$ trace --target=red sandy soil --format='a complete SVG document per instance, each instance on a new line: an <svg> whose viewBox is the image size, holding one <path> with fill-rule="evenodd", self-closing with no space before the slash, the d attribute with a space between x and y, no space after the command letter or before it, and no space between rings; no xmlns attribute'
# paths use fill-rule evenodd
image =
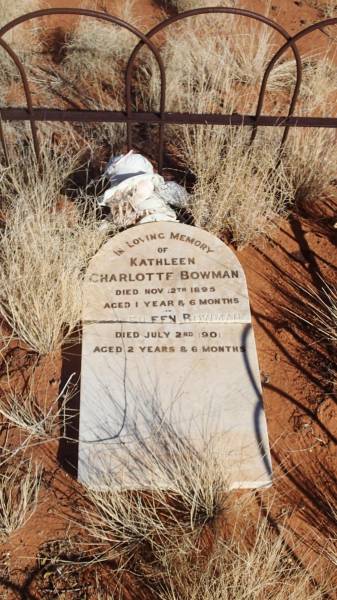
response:
<svg viewBox="0 0 337 600"><path fill-rule="evenodd" d="M337 408L329 371L336 359L328 345L314 335L311 327L298 318L298 314L309 318L307 306L308 299L298 286L320 290L322 280L335 285L337 268L336 231L333 227L337 213L337 198L320 198L291 219L282 221L271 238L237 253L247 275L253 317L276 481L270 491L256 494L256 503L265 508L273 497L270 521L276 530L287 513L294 536L289 542L298 558L305 561L316 556L315 538L322 543L329 534L329 503L336 502L336 476ZM76 531L77 510L80 487L74 478L63 469L58 460L58 441L35 448L34 452L44 467L44 481L38 509L26 526L13 535L0 551L0 579L3 583L3 599L26 598L33 600L58 597L50 592L51 579L44 569L44 561L35 559L49 541L64 539L69 526L68 517L74 521L70 526ZM10 375L16 387L24 387L33 368L39 391L52 400L56 396L61 381L62 359L61 352L38 361L23 346L11 347ZM300 1L275 0L270 14L292 34L318 19L318 12ZM149 0L140 0L139 5L149 23L160 16L160 10ZM80 590L58 596L66 599L95 598L85 594L86 583L73 581L72 587ZM94 6L93 2L49 0L43 6ZM63 35L72 27L73 19L56 17L53 26ZM309 42L319 47L327 42L323 33L316 33ZM264 3L259 0L246 0L245 8L260 10ZM321 556L315 570L318 579L327 565ZM6 386L7 374L1 371L0 385ZM111 10L116 3L104 1L104 7Z"/></svg>

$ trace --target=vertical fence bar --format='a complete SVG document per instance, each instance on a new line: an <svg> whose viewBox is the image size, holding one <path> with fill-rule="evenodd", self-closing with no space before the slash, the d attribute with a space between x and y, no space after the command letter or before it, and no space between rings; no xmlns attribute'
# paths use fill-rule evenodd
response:
<svg viewBox="0 0 337 600"><path fill-rule="evenodd" d="M165 67L158 49L158 54L157 61L160 73L160 108L159 113L160 117L159 130L158 167L158 172L162 175L164 155L165 133L164 131L165 123L164 119L165 115L166 91L166 76ZM131 98L132 75L136 59L140 49L144 46L144 42L141 40L137 45L131 54L128 62L126 70L127 120L127 140L128 150L132 149L132 136L131 107L132 103ZM149 32L146 36L148 40L150 36Z"/></svg>
<svg viewBox="0 0 337 600"><path fill-rule="evenodd" d="M0 139L3 150L4 151L5 161L6 166L9 167L10 165L9 161L9 157L6 142L3 128L2 113L1 109L0 111Z"/></svg>
<svg viewBox="0 0 337 600"><path fill-rule="evenodd" d="M267 66L263 78L261 85L255 117L256 122L253 128L250 143L252 144L256 136L259 118L261 115L265 97L269 76L276 63L286 50L282 49L292 47L295 52L296 68L296 81L287 117L293 116L295 108L299 96L302 79L303 68L298 49L294 44L294 38L290 38L286 44L278 50ZM280 146L280 151L281 153L289 133L290 126L286 125L282 138Z"/></svg>

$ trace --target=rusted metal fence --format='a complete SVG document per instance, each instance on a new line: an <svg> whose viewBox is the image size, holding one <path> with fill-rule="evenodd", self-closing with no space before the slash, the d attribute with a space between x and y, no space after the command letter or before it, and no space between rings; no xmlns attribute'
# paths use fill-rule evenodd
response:
<svg viewBox="0 0 337 600"><path fill-rule="evenodd" d="M133 123L157 124L159 128L158 161L158 169L161 173L163 166L166 125L198 124L251 126L251 143L253 142L259 126L276 126L284 128L281 144L281 149L286 141L291 127L314 127L337 128L337 117L295 116L295 110L300 91L303 68L301 56L297 46L298 41L316 30L324 32L325 28L337 24L337 18L326 19L310 26L292 36L282 27L272 20L260 14L245 9L235 8L214 7L191 10L168 18L153 28L146 34L121 19L102 12L84 9L70 8L59 8L40 10L23 15L10 22L0 29L0 44L15 64L19 72L25 95L27 108L12 107L0 108L0 139L7 163L8 157L6 141L1 121L29 121L31 129L34 147L38 159L40 155L40 148L37 123L41 121L77 122L84 123L96 122L125 123L127 127L127 140L128 150L133 146ZM284 42L270 61L262 78L255 115L239 114L179 113L166 111L166 79L165 68L159 48L152 41L153 36L167 28L172 24L201 14L227 14L250 19L269 26L283 37ZM74 15L92 18L123 27L135 35L139 40L131 54L126 68L125 79L125 111L95 110L61 110L49 108L34 108L29 81L25 68L18 56L8 43L4 41L3 36L20 24L34 19L55 15ZM160 104L158 112L134 111L132 107L132 79L136 66L136 59L140 50L145 46L152 52L158 66L160 75ZM287 114L282 116L262 115L269 77L274 66L290 47L296 66L296 79Z"/></svg>

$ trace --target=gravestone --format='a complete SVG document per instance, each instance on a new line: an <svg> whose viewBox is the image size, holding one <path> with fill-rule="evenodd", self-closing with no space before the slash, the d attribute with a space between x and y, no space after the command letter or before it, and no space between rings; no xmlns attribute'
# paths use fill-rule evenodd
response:
<svg viewBox="0 0 337 600"><path fill-rule="evenodd" d="M81 482L90 486L104 486L107 480L123 487L145 487L166 482L151 481L141 462L145 444L150 444L154 427L168 426L197 450L212 444L216 449L218 460L227 461L230 488L254 488L271 485L271 466L266 422L263 408L258 364L245 277L242 267L233 252L216 237L198 228L171 222L156 222L137 226L120 233L106 243L91 261L86 274L84 296L78 477ZM134 459L139 454L138 466Z"/></svg>

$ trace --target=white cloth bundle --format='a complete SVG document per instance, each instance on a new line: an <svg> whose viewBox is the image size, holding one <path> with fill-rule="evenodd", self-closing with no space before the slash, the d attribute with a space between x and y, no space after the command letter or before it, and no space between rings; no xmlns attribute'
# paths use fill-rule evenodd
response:
<svg viewBox="0 0 337 600"><path fill-rule="evenodd" d="M111 158L104 175L109 179L110 186L99 200L99 205L109 207L111 212L109 220L114 222L116 226L124 228L137 223L145 223L155 221L177 221L176 214L172 207L177 208L187 207L189 195L183 187L174 182L167 182L159 175L154 173L151 163L140 154L134 153L132 150L127 154Z"/></svg>

